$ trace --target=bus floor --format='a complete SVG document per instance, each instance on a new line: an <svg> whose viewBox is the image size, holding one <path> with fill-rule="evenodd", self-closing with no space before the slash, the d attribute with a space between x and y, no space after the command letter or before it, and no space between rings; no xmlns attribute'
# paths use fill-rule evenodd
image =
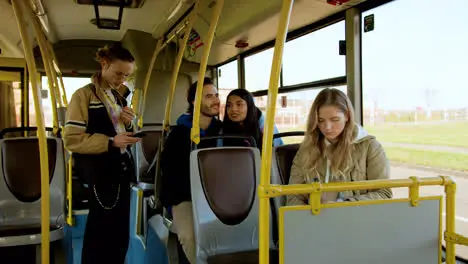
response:
<svg viewBox="0 0 468 264"><path fill-rule="evenodd" d="M4 247L0 247L0 263L5 264L37 264L41 263L41 245L24 245L26 246ZM50 264L66 264L66 259L65 252L63 246L62 241L57 241L50 243Z"/></svg>

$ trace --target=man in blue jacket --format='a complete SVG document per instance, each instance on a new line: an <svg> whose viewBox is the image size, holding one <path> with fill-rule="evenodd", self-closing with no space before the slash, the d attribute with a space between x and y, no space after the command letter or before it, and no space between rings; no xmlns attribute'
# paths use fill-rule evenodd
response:
<svg viewBox="0 0 468 264"><path fill-rule="evenodd" d="M168 210L172 211L173 219L173 224L176 228L178 237L187 258L192 264L196 264L196 246L194 237L193 222L190 181L190 163L191 141L190 137L192 125L197 82L189 88L187 95L187 101L189 105L188 111L180 116L177 121L177 126L173 128L168 136L162 155L161 160L162 177L161 186L161 201ZM220 107L220 103L217 90L210 78L204 78L200 118L200 137L218 135L223 124L217 119ZM202 140L198 146L200 148L212 147L216 146L216 140Z"/></svg>

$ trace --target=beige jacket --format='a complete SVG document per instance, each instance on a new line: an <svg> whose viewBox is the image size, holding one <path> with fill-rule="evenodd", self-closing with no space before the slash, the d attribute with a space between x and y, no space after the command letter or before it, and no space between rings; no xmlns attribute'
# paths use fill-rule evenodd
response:
<svg viewBox="0 0 468 264"><path fill-rule="evenodd" d="M110 144L109 139L117 134L112 123L110 114L108 112L105 105L105 96L103 91L99 86L97 82L93 80L93 83L87 85L77 90L72 96L66 114L66 122L63 135L64 144L67 149L72 152L82 154L99 154L108 152ZM128 92L128 88L122 85L118 92L113 91L120 105L126 106L128 101L120 94ZM134 130L131 123L126 129L130 132Z"/></svg>
<svg viewBox="0 0 468 264"><path fill-rule="evenodd" d="M390 165L383 148L374 136L368 135L366 131L361 127L357 125L357 133L354 143L354 152L352 153L353 163L348 170L343 172L343 181L347 182L354 181L360 181L382 179L389 179L390 173ZM307 172L302 168L305 167L301 164L301 160L302 155L308 155L301 146L293 162L289 184L302 184L311 183L306 179L317 177L324 183L327 172L327 161L325 157L322 158L323 162L319 162L318 165L312 173L317 174L307 178ZM392 198L392 194L391 189L386 189L353 191L346 191L341 194L343 199L352 201L376 199L385 199ZM287 205L303 205L308 204L308 195L290 195L287 200Z"/></svg>

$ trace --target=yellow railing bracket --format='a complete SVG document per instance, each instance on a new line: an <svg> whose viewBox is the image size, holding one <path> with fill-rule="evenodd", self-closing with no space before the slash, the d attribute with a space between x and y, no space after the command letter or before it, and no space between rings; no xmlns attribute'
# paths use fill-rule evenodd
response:
<svg viewBox="0 0 468 264"><path fill-rule="evenodd" d="M446 206L446 218L445 222L446 234L455 234L455 218L456 214L455 205L456 199L455 195L456 189L456 184L451 177L443 176L441 177L444 179L446 198L445 196ZM454 264L455 262L456 254L455 243L448 239L446 242L446 248L447 264Z"/></svg>
<svg viewBox="0 0 468 264"><path fill-rule="evenodd" d="M321 183L317 182L312 184L312 191L309 196L309 202L312 210L312 214L316 215L320 214L321 208L321 204L322 188Z"/></svg>
<svg viewBox="0 0 468 264"><path fill-rule="evenodd" d="M419 178L415 176L411 176L410 178L413 182L411 186L409 188L409 196L411 203L412 207L413 205L414 207L419 205L419 201L420 197L419 195L420 185L420 180Z"/></svg>
<svg viewBox="0 0 468 264"><path fill-rule="evenodd" d="M444 238L446 242L449 242L454 243L460 245L468 246L468 238L456 233L446 231L445 233L444 231Z"/></svg>
<svg viewBox="0 0 468 264"><path fill-rule="evenodd" d="M262 185L258 185L258 197L261 198L268 198L269 196L269 189Z"/></svg>

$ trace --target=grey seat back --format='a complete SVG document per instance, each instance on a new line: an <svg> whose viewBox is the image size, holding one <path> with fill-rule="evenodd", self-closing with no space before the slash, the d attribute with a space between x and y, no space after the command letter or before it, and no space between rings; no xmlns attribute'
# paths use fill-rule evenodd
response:
<svg viewBox="0 0 468 264"><path fill-rule="evenodd" d="M272 160L271 183L274 184L287 185L289 182L291 168L295 157L299 148L300 144L287 144L289 145L284 145L273 148L272 156ZM279 207L286 205L286 197L277 197L273 199L276 209L279 209Z"/></svg>
<svg viewBox="0 0 468 264"><path fill-rule="evenodd" d="M287 145L284 145L273 148L272 155L271 184L287 185L289 183L290 173L293 161L299 148L300 144L291 144ZM278 220L279 208L286 205L286 196L280 196L271 199L273 218L273 239L276 246L279 240L278 225Z"/></svg>
<svg viewBox="0 0 468 264"><path fill-rule="evenodd" d="M259 183L260 167L260 153L257 148L245 147L220 147L195 150L191 152L191 185L194 220L194 226L197 249L197 263L207 263L209 257L258 250L259 208L257 189Z"/></svg>
<svg viewBox="0 0 468 264"><path fill-rule="evenodd" d="M355 206L346 206L344 202L342 207L320 209L320 214L313 215L309 207L286 207L281 210L283 214L283 235L284 263L305 264L311 263L311 259L315 263L342 263L353 264L372 263L393 264L397 263L434 264L440 263L440 251L442 238L440 217L441 209L441 198L436 197L435 199L420 200L419 206L413 207L409 201L396 200L383 203L376 203L372 201Z"/></svg>
<svg viewBox="0 0 468 264"><path fill-rule="evenodd" d="M38 139L34 137L29 138L9 138L0 140L0 238L0 247L9 246L40 243L41 198L41 181ZM50 222L51 230L50 240L53 241L61 238L64 233L52 231L60 229L64 225L65 215L65 178L66 172L62 140L55 138L47 138L50 185Z"/></svg>
<svg viewBox="0 0 468 264"><path fill-rule="evenodd" d="M136 169L137 181L152 184L154 183L154 173L147 173L150 166L158 154L158 151L160 147L160 141L162 137L163 133L162 126L156 125L142 127L144 128L141 130L144 131L146 135L135 145L135 149L136 165L137 163Z"/></svg>

